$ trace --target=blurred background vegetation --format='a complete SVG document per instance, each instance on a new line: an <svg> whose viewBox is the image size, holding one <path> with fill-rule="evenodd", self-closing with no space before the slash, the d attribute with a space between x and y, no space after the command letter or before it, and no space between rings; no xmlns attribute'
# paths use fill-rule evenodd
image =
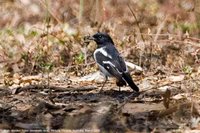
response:
<svg viewBox="0 0 200 133"><path fill-rule="evenodd" d="M0 66L3 72L18 72L26 74L36 74L42 71L48 71L56 67L66 67L70 70L85 70L85 65L92 64L93 60L91 57L95 47L93 43L87 45L83 39L85 35L91 35L98 31L108 32L113 38L115 43L122 53L123 56L132 62L141 66L147 69L156 69L158 65L185 71L185 67L193 65L198 61L198 48L200 33L200 0L194 0L120 0L61 0L57 1L53 0L2 0L0 4ZM195 45L195 47L190 48L190 44Z"/></svg>

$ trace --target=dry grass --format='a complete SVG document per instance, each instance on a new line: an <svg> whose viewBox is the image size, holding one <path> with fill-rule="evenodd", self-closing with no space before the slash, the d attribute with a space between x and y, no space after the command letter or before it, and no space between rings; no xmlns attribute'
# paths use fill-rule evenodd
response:
<svg viewBox="0 0 200 133"><path fill-rule="evenodd" d="M99 0L95 1L73 0L58 1L48 0L43 0L39 1L33 0L9 0L0 3L0 14L1 18L0 27L0 50L1 84L7 86L12 86L16 74L23 75L29 75L48 74L48 85L49 83L51 74L56 75L56 71L63 70L67 73L67 77L72 76L83 76L89 73L96 71L96 67L92 58L92 54L95 48L95 44L93 42L86 44L83 39L85 35L93 34L98 31L108 32L112 37L117 47L125 58L131 62L139 65L144 68L144 75L139 77L137 81L141 86L145 77L150 77L155 74L157 81L153 80L153 88L165 86L162 80L171 75L177 75L184 74L186 79L174 85L179 87L186 93L191 94L187 98L192 103L199 104L199 78L199 49L200 37L199 10L197 6L200 2L193 0L175 1L143 0L139 1L135 0ZM158 73L164 73L164 77L156 75Z"/></svg>

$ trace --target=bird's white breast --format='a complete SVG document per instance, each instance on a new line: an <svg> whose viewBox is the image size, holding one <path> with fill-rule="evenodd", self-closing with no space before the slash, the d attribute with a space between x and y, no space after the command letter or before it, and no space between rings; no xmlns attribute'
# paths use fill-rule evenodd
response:
<svg viewBox="0 0 200 133"><path fill-rule="evenodd" d="M97 52L99 52L105 56L105 57L109 57L111 60L112 58L111 54L110 56L109 54L105 49L105 47L101 47L101 48L96 49L94 53L94 57L96 61L96 56L95 56Z"/></svg>

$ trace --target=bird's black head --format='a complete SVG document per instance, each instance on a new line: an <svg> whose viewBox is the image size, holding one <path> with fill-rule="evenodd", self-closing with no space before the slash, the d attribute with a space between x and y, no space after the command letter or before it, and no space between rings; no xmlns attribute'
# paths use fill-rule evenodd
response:
<svg viewBox="0 0 200 133"><path fill-rule="evenodd" d="M106 33L100 32L97 33L92 36L91 37L90 39L95 41L99 47L101 47L109 44L113 44L114 45L112 38Z"/></svg>

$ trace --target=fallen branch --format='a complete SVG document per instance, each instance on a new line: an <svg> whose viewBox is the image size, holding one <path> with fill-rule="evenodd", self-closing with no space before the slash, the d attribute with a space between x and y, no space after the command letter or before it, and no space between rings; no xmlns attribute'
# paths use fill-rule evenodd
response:
<svg viewBox="0 0 200 133"><path fill-rule="evenodd" d="M51 90L56 91L68 91L72 92L77 91L90 91L98 88L93 86L88 86L74 87L66 86L60 87L56 86L40 85L28 85L28 86L13 88L12 91L13 93L11 94L17 94L23 91L33 90L38 91L40 91L48 88L48 92L51 88ZM16 91L13 91L14 90Z"/></svg>
<svg viewBox="0 0 200 133"><path fill-rule="evenodd" d="M126 65L131 68L137 71L143 71L142 67L141 67L130 62L125 61Z"/></svg>

